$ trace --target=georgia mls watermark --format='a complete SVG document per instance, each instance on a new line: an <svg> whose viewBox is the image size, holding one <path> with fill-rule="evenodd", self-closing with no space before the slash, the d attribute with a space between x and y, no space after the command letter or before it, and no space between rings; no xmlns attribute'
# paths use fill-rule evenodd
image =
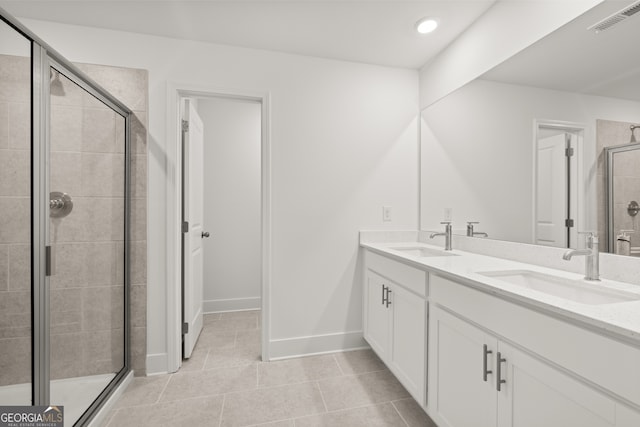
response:
<svg viewBox="0 0 640 427"><path fill-rule="evenodd" d="M0 427L63 427L64 413L63 406L0 406Z"/></svg>

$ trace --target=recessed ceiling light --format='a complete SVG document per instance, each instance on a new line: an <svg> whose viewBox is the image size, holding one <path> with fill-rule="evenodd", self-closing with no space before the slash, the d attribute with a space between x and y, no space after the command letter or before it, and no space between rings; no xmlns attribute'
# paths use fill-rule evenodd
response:
<svg viewBox="0 0 640 427"><path fill-rule="evenodd" d="M438 26L438 22L436 19L432 18L423 18L416 23L416 31L421 34L427 34L433 32Z"/></svg>

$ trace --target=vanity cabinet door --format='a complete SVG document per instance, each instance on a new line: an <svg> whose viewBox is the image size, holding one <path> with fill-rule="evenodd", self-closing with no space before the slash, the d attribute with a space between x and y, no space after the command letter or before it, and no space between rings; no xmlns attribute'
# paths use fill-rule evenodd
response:
<svg viewBox="0 0 640 427"><path fill-rule="evenodd" d="M370 271L367 271L366 280L364 338L383 361L388 361L390 345L389 347L391 328L391 310L388 309L386 301L388 295L387 290L390 284L384 278Z"/></svg>
<svg viewBox="0 0 640 427"><path fill-rule="evenodd" d="M389 297L393 314L393 320L391 360L391 369L399 380L412 395L421 405L425 405L426 383L425 334L426 316L426 300L399 286L393 286Z"/></svg>
<svg viewBox="0 0 640 427"><path fill-rule="evenodd" d="M574 378L527 354L501 341L498 346L501 357L506 360L502 363L501 378L505 380L498 395L498 427L566 427L570 426L583 427L605 427L616 426L616 402L608 396L600 393Z"/></svg>
<svg viewBox="0 0 640 427"><path fill-rule="evenodd" d="M429 414L440 427L491 427L496 425L497 393L495 379L495 359L497 348L497 338L435 306L430 306L429 327L429 382L428 405Z"/></svg>

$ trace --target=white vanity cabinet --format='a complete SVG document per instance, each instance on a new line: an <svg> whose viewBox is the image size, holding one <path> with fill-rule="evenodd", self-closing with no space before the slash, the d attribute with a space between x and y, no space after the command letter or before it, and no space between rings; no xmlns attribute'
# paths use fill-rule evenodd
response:
<svg viewBox="0 0 640 427"><path fill-rule="evenodd" d="M640 359L626 365L619 365L630 360L626 354L611 353L608 358L599 358L598 351L592 348L590 353L584 352L581 362L563 358L563 354L600 344L598 334L584 331L592 336L562 336L562 321L541 315L525 308L474 290L446 279L432 276L429 328L429 414L440 427L474 427L478 426L519 427L601 427L608 426L625 427L640 426L640 415L618 399L586 381L604 374L612 377L616 381L603 384L613 393L624 394L632 398L636 392L640 392L640 383L635 383ZM573 374L587 366L584 380ZM632 354L640 355L639 349L628 346L625 350ZM550 347L538 343L549 342ZM546 318L551 324L542 322Z"/></svg>
<svg viewBox="0 0 640 427"><path fill-rule="evenodd" d="M426 295L426 272L414 268L399 262L365 251L364 324L364 337L373 349L410 393L423 407L426 402L426 314L427 310Z"/></svg>
<svg viewBox="0 0 640 427"><path fill-rule="evenodd" d="M490 373L485 381L484 377L485 367L483 361L487 361L486 370L492 370L494 355L484 353L485 347L494 351L497 346L497 339L479 328L452 315L438 307L430 307L429 326L429 384L428 405L430 414L440 427L465 427L496 426L496 414L497 396L492 380L494 376Z"/></svg>

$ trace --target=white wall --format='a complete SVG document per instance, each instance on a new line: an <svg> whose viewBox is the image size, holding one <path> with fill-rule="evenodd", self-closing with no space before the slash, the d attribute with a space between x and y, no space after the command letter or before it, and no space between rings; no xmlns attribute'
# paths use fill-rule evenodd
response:
<svg viewBox="0 0 640 427"><path fill-rule="evenodd" d="M148 373L160 372L167 367L166 314L166 258L167 227L166 182L173 167L171 154L167 152L166 117L167 82L181 82L193 85L271 92L272 240L271 336L273 353L281 356L298 352L327 350L361 340L361 288L358 258L358 229L415 229L418 225L418 71L330 60L30 20L22 20L25 24L71 61L149 69L149 101L148 350ZM393 206L393 222L382 222L382 205Z"/></svg>
<svg viewBox="0 0 640 427"><path fill-rule="evenodd" d="M210 312L260 308L261 284L261 106L259 102L219 98L200 98L197 110L204 123L204 229L212 235L203 241L204 265L204 312Z"/></svg>
<svg viewBox="0 0 640 427"><path fill-rule="evenodd" d="M465 222L474 220L481 221L476 231L485 231L493 238L522 242L531 242L532 230L532 200L534 119L576 122L587 125L585 140L586 187L591 189L586 203L590 212L585 227L596 230L595 205L595 119L627 121L640 117L640 103L631 101L500 83L477 79L422 111L422 142L421 229L440 231L443 207L453 207L454 229L464 232Z"/></svg>
<svg viewBox="0 0 640 427"><path fill-rule="evenodd" d="M601 0L558 0L554 1L518 0L499 0L450 45L437 56L422 67L420 74L420 109L424 108L476 78L603 1Z"/></svg>

